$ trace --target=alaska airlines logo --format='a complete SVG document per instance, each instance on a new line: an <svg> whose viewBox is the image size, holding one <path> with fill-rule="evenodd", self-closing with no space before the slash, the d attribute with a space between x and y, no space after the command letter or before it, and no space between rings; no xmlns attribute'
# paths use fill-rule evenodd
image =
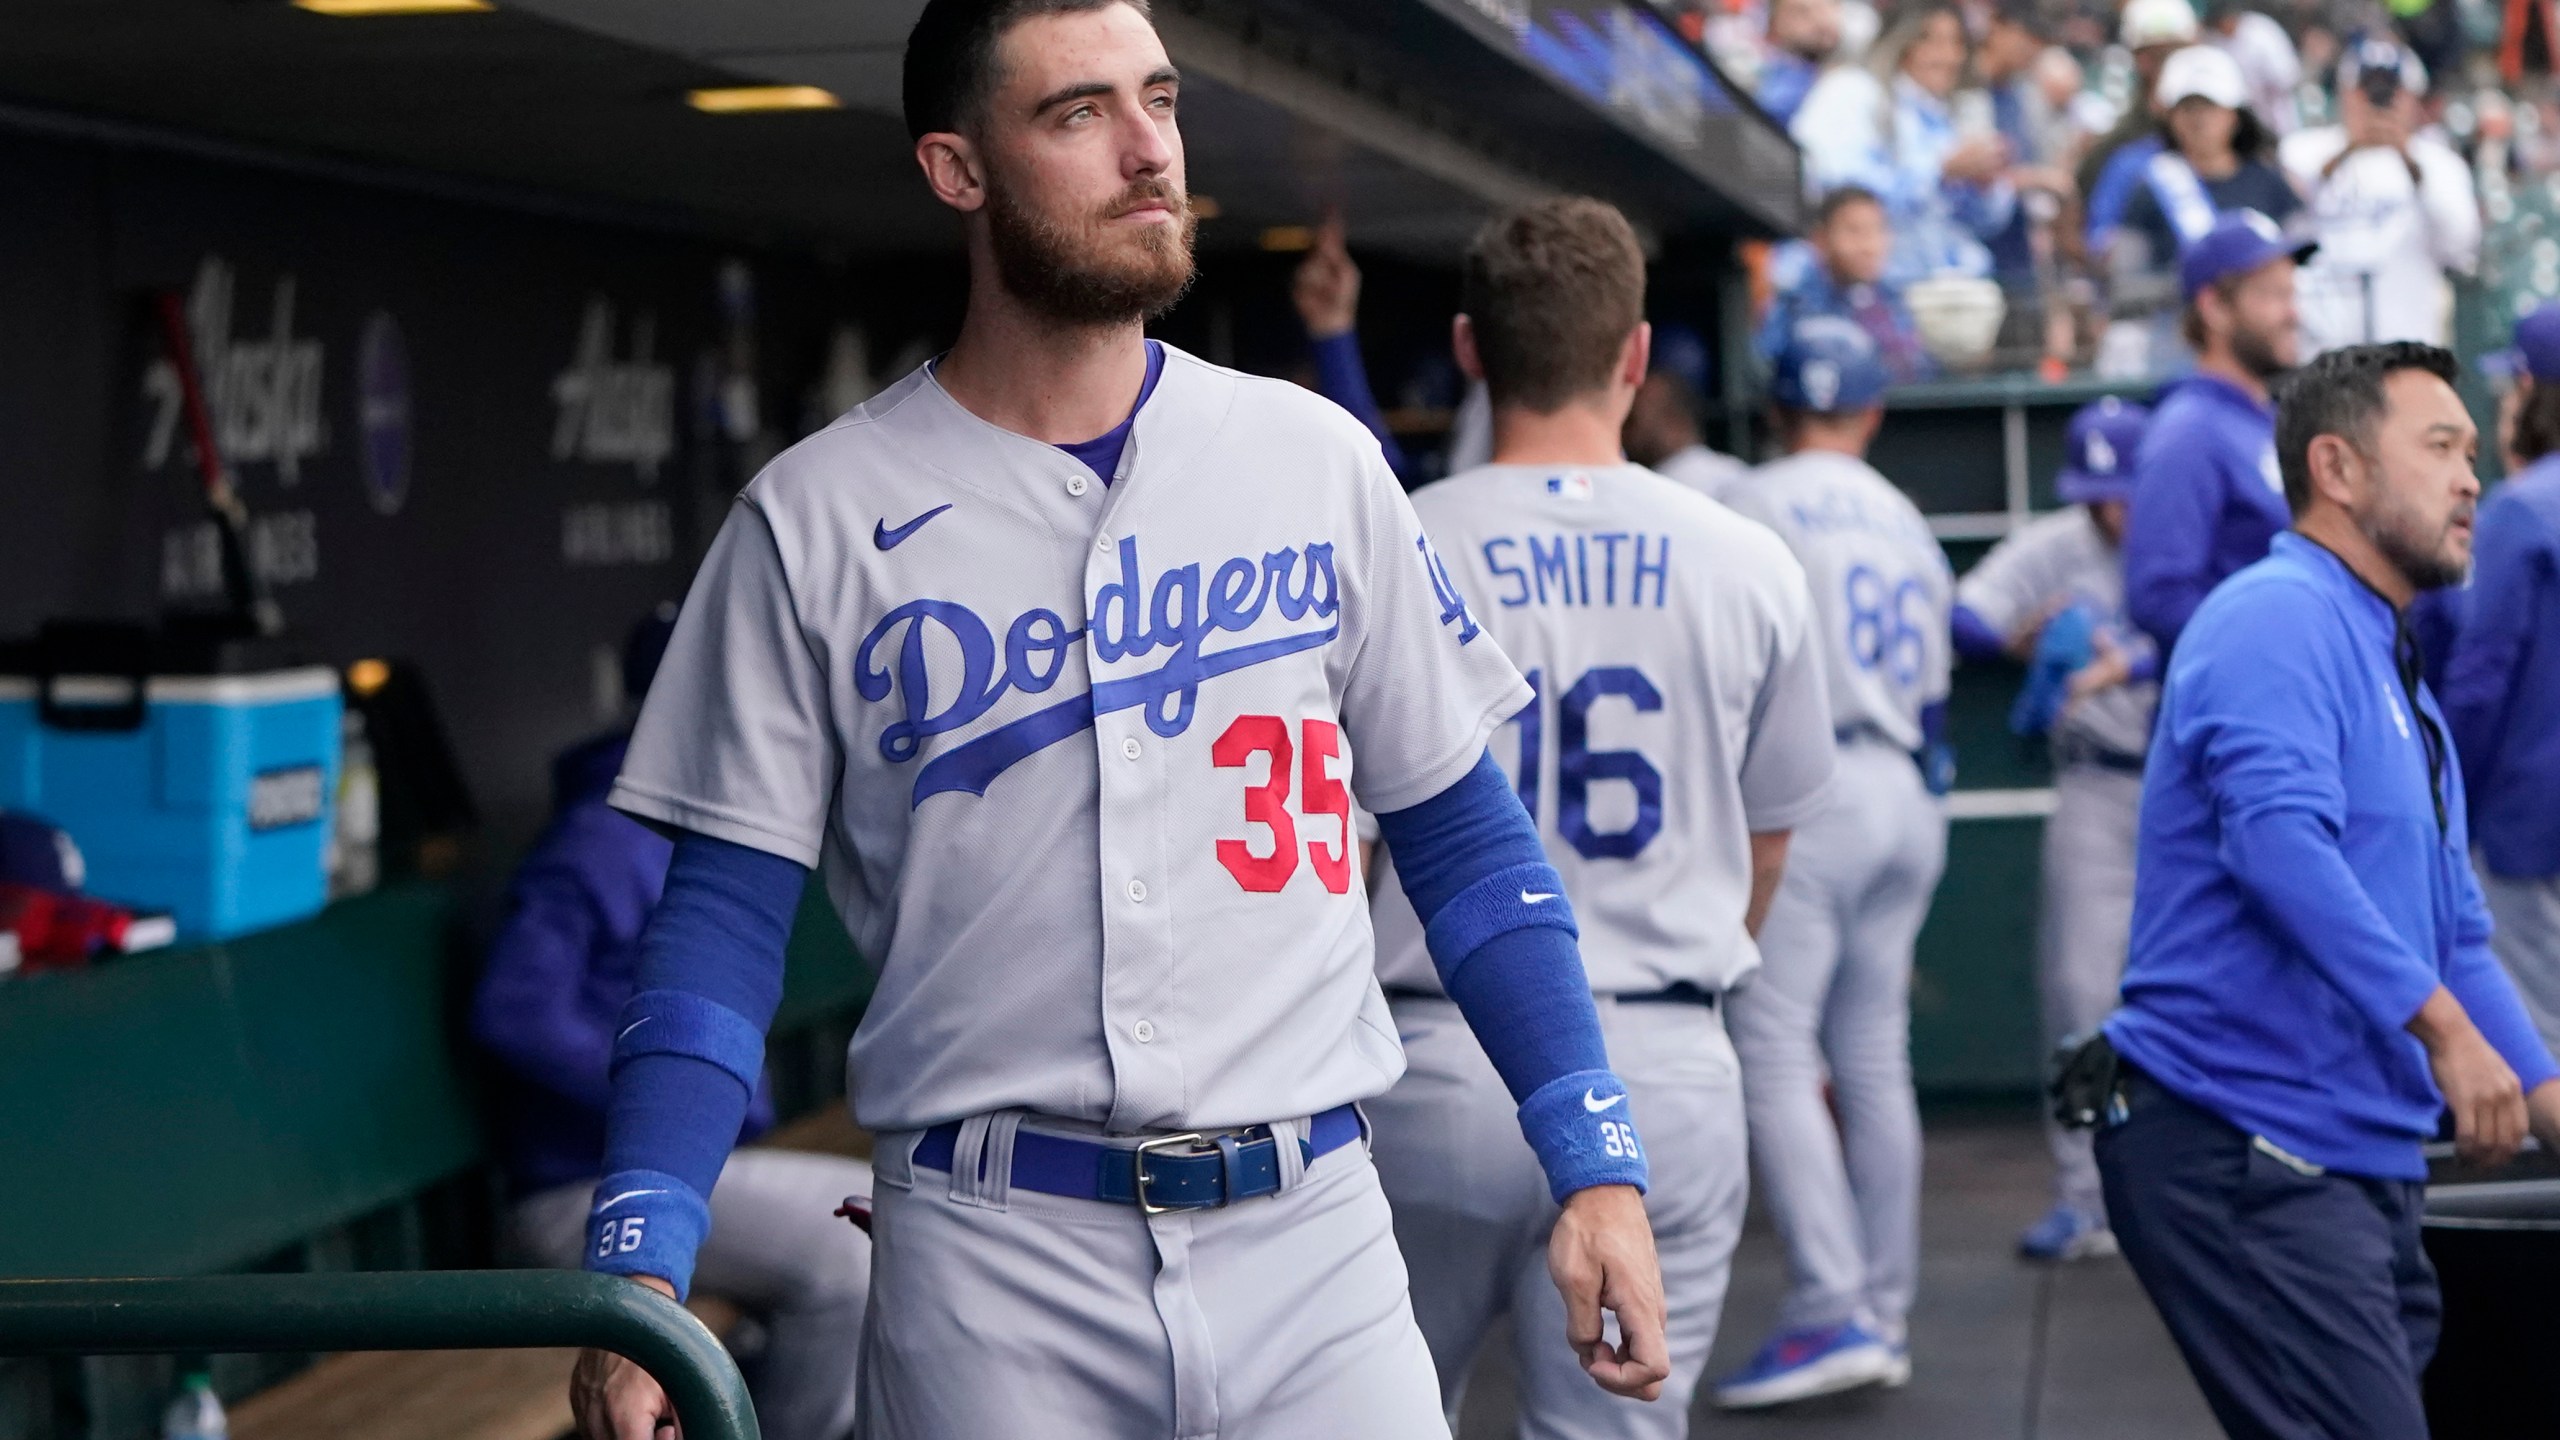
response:
<svg viewBox="0 0 2560 1440"><path fill-rule="evenodd" d="M1094 662L1106 665L1169 651L1162 663L1148 672L1103 679L1089 691L1024 715L934 755L918 772L910 804L947 790L983 795L995 778L1025 758L1089 728L1100 715L1143 706L1149 728L1160 737L1178 737L1192 724L1200 684L1209 679L1330 643L1338 634L1339 589L1330 542L1225 560L1205 576L1200 563L1167 570L1147 583L1134 537L1119 541L1120 574L1096 592L1089 632L1048 609L1025 610L999 637L983 617L959 602L920 598L891 610L866 636L855 654L855 689L866 701L881 702L898 692L904 718L885 728L879 750L892 765L916 760L928 738L972 726L1009 693L1045 694L1064 673L1069 652L1081 640L1089 643ZM1212 637L1249 631L1269 611L1287 621L1329 624L1211 651ZM958 674L937 674L932 655L959 653ZM936 709L937 693L951 698Z"/></svg>

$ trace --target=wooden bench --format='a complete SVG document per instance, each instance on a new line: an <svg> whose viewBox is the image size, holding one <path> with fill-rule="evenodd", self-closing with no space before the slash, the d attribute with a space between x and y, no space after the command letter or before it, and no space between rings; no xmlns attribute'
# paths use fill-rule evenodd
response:
<svg viewBox="0 0 2560 1440"><path fill-rule="evenodd" d="M576 1353L567 1349L352 1353L330 1356L284 1382L248 1398L232 1409L230 1430L235 1440L559 1440L571 1431L567 1386ZM871 1137L854 1125L845 1105L830 1104L768 1134L757 1143L783 1149L867 1158ZM715 1296L695 1295L687 1306L725 1341L743 1318L737 1307Z"/></svg>

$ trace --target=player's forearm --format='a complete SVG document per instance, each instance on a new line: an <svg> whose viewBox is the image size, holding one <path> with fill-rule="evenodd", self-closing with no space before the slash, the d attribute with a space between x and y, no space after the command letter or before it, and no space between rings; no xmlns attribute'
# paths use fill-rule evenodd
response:
<svg viewBox="0 0 2560 1440"><path fill-rule="evenodd" d="M1609 1068L1596 1008L1578 952L1571 910L1534 827L1499 767L1487 754L1469 775L1427 802L1377 817L1406 893L1422 921L1436 971L1516 1101L1524 1135L1537 1153L1555 1198L1604 1183L1644 1187L1648 1176L1623 1085Z"/></svg>
<svg viewBox="0 0 2560 1440"><path fill-rule="evenodd" d="M688 834L679 840L664 894L643 936L636 992L617 1029L602 1181L588 1229L587 1267L617 1273L658 1275L682 1293L688 1286L695 1252L708 1228L708 1196L739 1134L761 1070L763 1034L779 1001L783 953L806 872L792 861L706 837Z"/></svg>

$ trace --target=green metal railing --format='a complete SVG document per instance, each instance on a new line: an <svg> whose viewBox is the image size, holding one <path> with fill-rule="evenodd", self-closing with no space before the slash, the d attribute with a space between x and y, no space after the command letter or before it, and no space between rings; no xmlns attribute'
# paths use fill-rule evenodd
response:
<svg viewBox="0 0 2560 1440"><path fill-rule="evenodd" d="M219 1353L584 1347L610 1350L638 1363L660 1382L674 1404L687 1440L760 1440L742 1377L717 1339L682 1306L635 1283L605 1275L546 1270L225 1276L158 1279L0 1280L0 1356L148 1353Z"/></svg>

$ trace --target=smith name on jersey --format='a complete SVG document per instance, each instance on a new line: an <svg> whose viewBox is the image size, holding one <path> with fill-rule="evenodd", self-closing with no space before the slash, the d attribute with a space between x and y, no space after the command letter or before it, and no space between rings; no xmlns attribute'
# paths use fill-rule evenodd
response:
<svg viewBox="0 0 2560 1440"><path fill-rule="evenodd" d="M1120 1130L1244 1125L1313 1113L1380 1092L1401 1072L1402 1054L1373 981L1353 814L1418 804L1464 776L1529 688L1457 598L1371 437L1343 412L1295 386L1227 372L1170 349L1110 484L1064 450L993 426L951 399L925 367L775 460L742 494L695 581L613 798L628 812L813 864L880 983L850 1051L856 1113L874 1129L898 1132L1013 1106Z"/></svg>

